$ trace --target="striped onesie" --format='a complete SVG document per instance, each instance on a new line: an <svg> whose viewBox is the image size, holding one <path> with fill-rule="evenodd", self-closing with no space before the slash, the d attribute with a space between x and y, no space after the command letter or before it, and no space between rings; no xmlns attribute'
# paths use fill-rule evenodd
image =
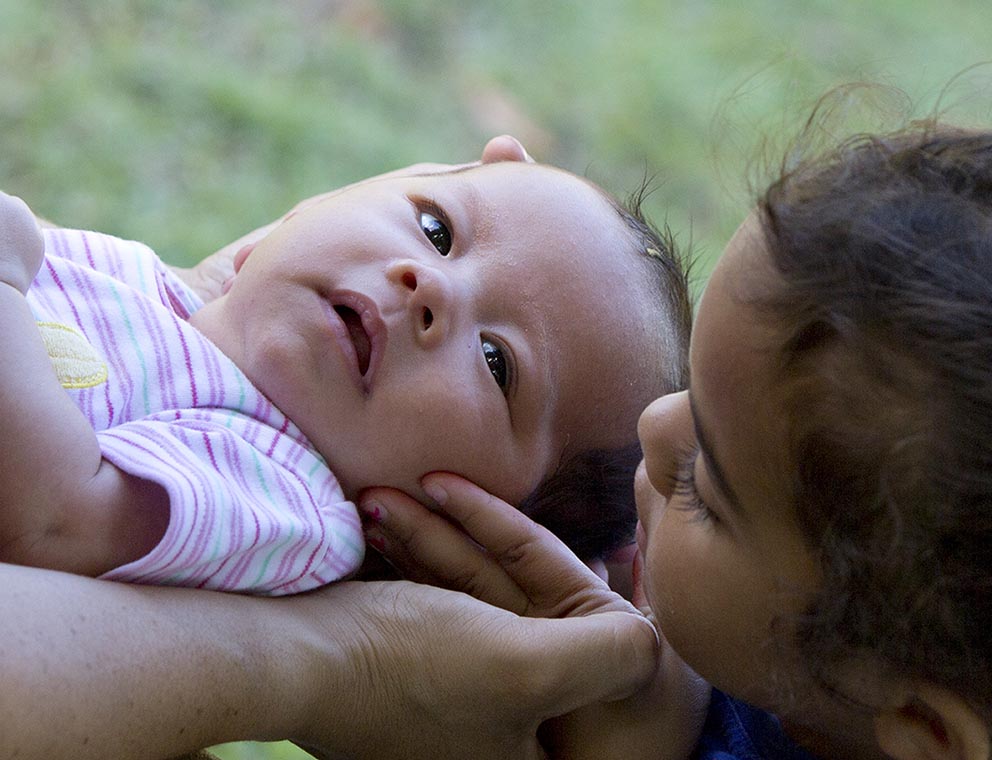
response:
<svg viewBox="0 0 992 760"><path fill-rule="evenodd" d="M170 497L170 520L162 540L148 555L102 575L107 579L276 595L302 592L345 577L361 565L364 547L358 514L327 465L298 428L269 401L225 355L188 323L188 317L203 303L146 245L92 232L60 229L45 231L46 259L26 296L61 383L95 429L104 458L126 472L161 485Z"/></svg>

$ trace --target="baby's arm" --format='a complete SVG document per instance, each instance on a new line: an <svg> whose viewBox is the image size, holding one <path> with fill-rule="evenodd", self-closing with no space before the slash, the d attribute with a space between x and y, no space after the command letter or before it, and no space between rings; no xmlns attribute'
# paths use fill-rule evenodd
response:
<svg viewBox="0 0 992 760"><path fill-rule="evenodd" d="M4 421L4 434L0 441L0 561L48 567L93 576L147 554L164 532L168 518L168 499L162 487L127 475L103 460L94 430L62 388L54 372L25 295L42 263L45 245L32 211L19 199L0 192L0 320L4 349L0 369L0 416Z"/></svg>
<svg viewBox="0 0 992 760"><path fill-rule="evenodd" d="M424 488L439 487L441 517L405 495L392 490L375 489L364 494L361 501L370 544L382 551L408 578L467 592L482 600L528 617L577 617L599 609L627 609L636 614L632 606L608 588L607 584L578 560L556 537L505 503L455 475L433 474L424 479ZM662 639L655 679L633 695L618 701L588 705L542 726L544 744L552 757L573 760L616 758L624 760L684 760L695 748L708 704L709 688Z"/></svg>

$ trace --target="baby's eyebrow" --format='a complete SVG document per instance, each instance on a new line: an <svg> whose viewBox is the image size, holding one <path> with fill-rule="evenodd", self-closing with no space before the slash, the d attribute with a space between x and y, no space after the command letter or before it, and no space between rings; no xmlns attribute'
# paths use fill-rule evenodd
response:
<svg viewBox="0 0 992 760"><path fill-rule="evenodd" d="M463 173L477 168L483 164L476 162L468 164L455 166L449 169L439 171L423 172L406 175L409 177L415 177L417 178L424 177L449 176L450 175Z"/></svg>

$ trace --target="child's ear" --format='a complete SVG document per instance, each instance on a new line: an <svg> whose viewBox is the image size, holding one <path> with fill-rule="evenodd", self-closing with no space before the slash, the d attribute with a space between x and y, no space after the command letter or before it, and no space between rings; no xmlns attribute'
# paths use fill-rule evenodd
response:
<svg viewBox="0 0 992 760"><path fill-rule="evenodd" d="M518 161L534 163L534 159L529 155L519 140L509 135L503 135L490 139L484 148L481 159L482 164L494 163L506 161Z"/></svg>
<svg viewBox="0 0 992 760"><path fill-rule="evenodd" d="M927 683L917 683L895 704L885 709L875 717L875 734L880 748L895 760L990 760L990 733L985 720L968 704L956 694L944 688Z"/></svg>
<svg viewBox="0 0 992 760"><path fill-rule="evenodd" d="M248 243L240 248L235 254L233 260L233 268L235 273L238 273L247 259L254 249L256 243Z"/></svg>

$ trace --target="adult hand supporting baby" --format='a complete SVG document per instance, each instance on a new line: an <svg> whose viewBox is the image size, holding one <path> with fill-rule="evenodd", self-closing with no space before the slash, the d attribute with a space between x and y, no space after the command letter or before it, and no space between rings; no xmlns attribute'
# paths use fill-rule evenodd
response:
<svg viewBox="0 0 992 760"><path fill-rule="evenodd" d="M273 599L177 588L149 587L108 582L0 563L0 729L5 754L28 758L163 758L230 740L292 738L320 757L379 758L540 758L536 729L541 720L591 700L620 696L644 681L654 665L655 635L630 615L594 615L581 621L524 619L456 593L407 582L372 583L342 582L306 595ZM595 673L580 665L595 660Z"/></svg>
<svg viewBox="0 0 992 760"><path fill-rule="evenodd" d="M406 578L461 591L524 617L566 617L613 611L632 615L649 625L648 621L630 604L610 590L606 582L581 563L562 542L514 508L459 476L436 472L424 478L423 486L439 505L439 512L431 511L403 493L390 489L368 489L359 502L370 544L384 554Z"/></svg>
<svg viewBox="0 0 992 760"><path fill-rule="evenodd" d="M521 615L588 621L607 616L618 620L618 634L641 636L635 621L649 622L635 608L610 589L605 581L588 568L555 536L506 503L456 475L437 473L424 477L423 488L439 505L434 512L405 494L391 489L371 489L362 495L361 504L369 543L383 553L406 577L465 592ZM662 639L657 667L638 690L622 699L586 705L543 726L542 739L553 756L575 760L614 757L676 760L689 756L701 729L709 699L709 688ZM579 665L592 671L600 668L596 657Z"/></svg>

